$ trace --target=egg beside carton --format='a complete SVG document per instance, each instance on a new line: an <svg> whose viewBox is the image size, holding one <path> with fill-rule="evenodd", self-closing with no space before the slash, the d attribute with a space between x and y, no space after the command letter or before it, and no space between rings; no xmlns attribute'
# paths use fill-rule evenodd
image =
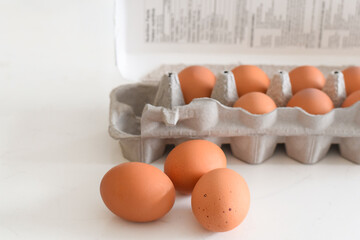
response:
<svg viewBox="0 0 360 240"><path fill-rule="evenodd" d="M190 139L200 138L209 140L219 145L224 144L230 144L233 155L239 159L252 164L260 163L271 157L278 143L285 143L287 155L301 162L309 164L315 163L324 157L332 143L339 143L341 155L355 163L360 163L360 130L358 126L360 103L348 108L338 108L325 115L311 115L299 108L284 108L292 96L291 85L288 73L284 71L278 71L273 77L266 94L273 99L278 108L270 113L262 115L254 115L242 109L231 107L238 98L234 76L231 72L225 71L218 74L216 82L210 98L203 98L195 99L190 103L185 105L177 73L171 73L163 77L160 82L145 82L121 86L113 90L111 94L109 133L112 137L119 140L125 157L133 161L151 162L163 156L166 144L177 144ZM346 96L344 81L342 72L334 71L329 74L323 91L327 93L336 107L340 106ZM273 65L272 68L282 69Z"/></svg>

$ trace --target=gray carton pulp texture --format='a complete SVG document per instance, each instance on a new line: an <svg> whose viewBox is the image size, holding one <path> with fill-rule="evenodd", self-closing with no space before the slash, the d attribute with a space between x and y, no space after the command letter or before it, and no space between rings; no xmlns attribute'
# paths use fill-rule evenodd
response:
<svg viewBox="0 0 360 240"><path fill-rule="evenodd" d="M340 152L343 157L356 163L360 163L360 102L348 108L339 108L346 96L343 74L339 71L328 71L326 84L323 90L330 96L336 108L327 114L323 115L311 115L299 108L291 108L285 107L292 95L288 72L282 70L276 72L272 79L267 93L279 107L271 113L260 115L252 114L240 108L231 107L238 98L234 77L231 71L224 71L218 74L216 83L210 98L203 98L195 99L189 104L185 105L178 78L176 73L170 73L163 76L160 82L144 82L119 86L110 93L110 121L109 132L112 137L119 141L124 157L132 161L137 161L149 163L161 157L164 153L167 144L177 144L192 139L206 139L219 145L230 144L232 154L237 158L248 163L255 164L261 163L272 156L278 143L284 143L288 156L300 162L308 164L316 163L324 157L332 144L339 144Z"/></svg>

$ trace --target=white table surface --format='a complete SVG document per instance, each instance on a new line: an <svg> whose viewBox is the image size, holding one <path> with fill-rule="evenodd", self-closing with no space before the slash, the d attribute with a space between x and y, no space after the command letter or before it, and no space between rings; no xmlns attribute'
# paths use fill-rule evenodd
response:
<svg viewBox="0 0 360 240"><path fill-rule="evenodd" d="M199 239L360 239L360 167L340 157L336 147L332 149L323 161L311 166L299 164L285 155L283 147L279 148L271 159L260 165L248 165L228 155L228 167L234 169L246 179L251 191L251 209L245 221L235 230L224 233L209 233L196 222L190 207L190 197L178 195L173 209L163 218L155 222L140 224L127 222L115 216L107 210L100 197L99 186L102 176L112 167L124 161L118 144L107 134L109 95L110 90L120 84L118 71L114 65L112 20L113 4L112 0L100 1L24 1L1 0L0 5L0 136L0 239ZM164 158L152 163L162 170Z"/></svg>

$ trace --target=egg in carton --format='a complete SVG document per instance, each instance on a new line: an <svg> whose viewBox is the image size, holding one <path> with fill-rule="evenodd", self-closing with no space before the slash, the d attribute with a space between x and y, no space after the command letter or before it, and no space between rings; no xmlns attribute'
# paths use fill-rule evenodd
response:
<svg viewBox="0 0 360 240"><path fill-rule="evenodd" d="M346 97L345 84L341 71L330 71L329 67L318 67L327 73L327 80L323 90L333 101L335 109L325 115L312 115L297 107L293 108L285 107L287 103L292 96L291 85L288 72L284 70L274 71L274 69L290 69L294 66L261 66L267 73L274 72L267 93L277 105L277 109L267 114L260 115L252 114L243 109L231 107L238 98L234 76L231 71L222 71L217 74L217 80L210 98L198 98L185 105L178 77L175 72L164 75L159 82L144 82L119 86L111 92L109 133L115 139L119 141L124 157L132 161L137 161L149 163L159 158L164 154L166 145L172 144L176 145L184 141L192 139L206 139L219 145L230 144L232 154L237 158L248 163L255 164L261 163L272 156L278 143L284 143L287 155L301 163L310 164L316 163L324 157L332 144L339 144L340 153L345 158L356 163L360 163L360 102L348 108L339 108ZM230 65L216 65L215 69L231 69Z"/></svg>

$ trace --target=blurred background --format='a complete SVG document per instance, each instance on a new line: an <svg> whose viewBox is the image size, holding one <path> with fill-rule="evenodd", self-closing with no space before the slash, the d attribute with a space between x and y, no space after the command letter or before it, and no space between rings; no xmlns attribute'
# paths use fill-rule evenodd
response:
<svg viewBox="0 0 360 240"><path fill-rule="evenodd" d="M113 20L114 0L96 1L44 1L38 0L28 1L22 1L0 0L0 53L1 109L13 108L19 105L26 105L34 110L71 98L76 96L77 102L88 102L90 107L93 99L100 95L102 99L116 83L118 74L114 65L114 43ZM77 105L72 99L69 105ZM90 89L98 89L89 94ZM82 86L81 92L77 87Z"/></svg>
<svg viewBox="0 0 360 240"><path fill-rule="evenodd" d="M119 74L115 65L113 20L114 0L78 0L74 1L18 0L0 0L0 193L0 239L78 239L82 239L92 226L99 234L90 233L94 239L103 233L99 230L107 224L98 222L104 211L98 188L102 176L110 167L123 161L118 144L109 137L107 132L108 118L109 94L112 88L120 84Z"/></svg>
<svg viewBox="0 0 360 240"><path fill-rule="evenodd" d="M24 148L31 152L60 146L54 146L59 134L72 133L100 126L101 135L107 137L108 94L113 87L120 84L118 71L115 66L113 20L114 0L96 1L44 1L40 0L24 1L0 0L0 7L0 110L1 123L0 128L0 149L3 159L12 157L11 153L15 153ZM62 145L62 150L66 152L66 147Z"/></svg>

